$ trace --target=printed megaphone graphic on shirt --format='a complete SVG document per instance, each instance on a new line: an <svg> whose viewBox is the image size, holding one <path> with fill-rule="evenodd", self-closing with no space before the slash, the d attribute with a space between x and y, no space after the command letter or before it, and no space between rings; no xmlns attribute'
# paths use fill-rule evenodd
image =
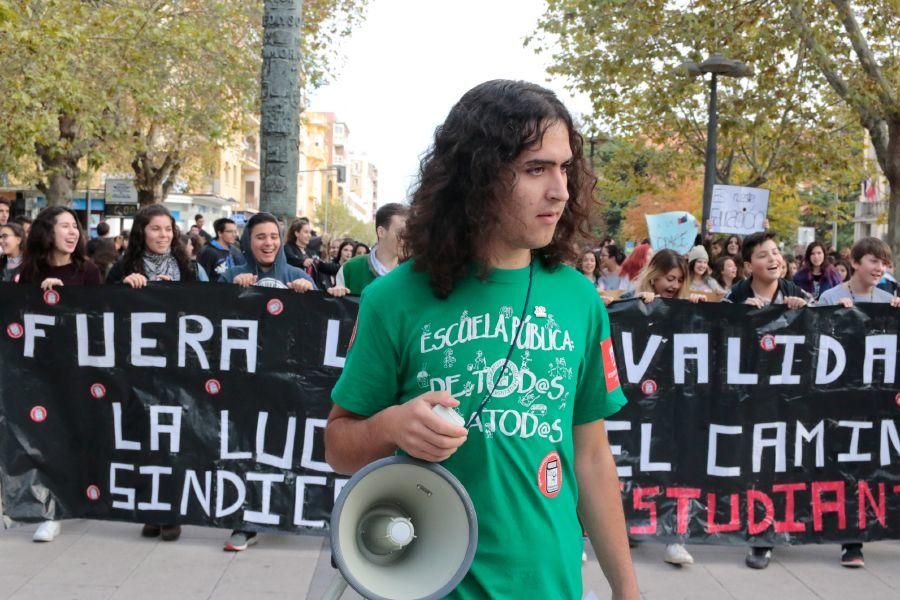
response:
<svg viewBox="0 0 900 600"><path fill-rule="evenodd" d="M474 559L478 535L477 519L472 501L462 485L445 467L406 456L392 456L371 463L355 473L343 488L335 504L331 519L331 540L333 560L340 572L326 593L325 598L339 598L348 584L364 597L373 600L418 600L442 598L454 589L466 575ZM441 417L461 419L456 413Z"/></svg>

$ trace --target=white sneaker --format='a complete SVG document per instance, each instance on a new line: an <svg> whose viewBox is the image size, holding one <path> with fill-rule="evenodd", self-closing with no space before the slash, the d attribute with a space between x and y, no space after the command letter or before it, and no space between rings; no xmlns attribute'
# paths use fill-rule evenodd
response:
<svg viewBox="0 0 900 600"><path fill-rule="evenodd" d="M45 521L38 527L33 536L33 542L49 542L54 540L58 536L61 531L61 525L59 521Z"/></svg>
<svg viewBox="0 0 900 600"><path fill-rule="evenodd" d="M670 544L665 547L664 561L668 563L678 565L689 564L693 564L694 561L692 555L688 552L683 544Z"/></svg>

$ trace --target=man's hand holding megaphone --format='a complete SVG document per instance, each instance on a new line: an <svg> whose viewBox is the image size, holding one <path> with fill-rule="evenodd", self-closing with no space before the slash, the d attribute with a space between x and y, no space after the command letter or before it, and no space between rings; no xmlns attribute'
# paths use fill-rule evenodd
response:
<svg viewBox="0 0 900 600"><path fill-rule="evenodd" d="M460 404L447 391L438 391L423 394L401 405L389 408L384 412L395 411L387 422L393 427L389 432L396 445L410 456L431 462L442 462L451 456L467 439L468 431L465 427L453 424L440 416L434 410L436 406L443 406L451 410Z"/></svg>
<svg viewBox="0 0 900 600"><path fill-rule="evenodd" d="M326 432L326 460L338 473L351 474L373 461L391 455L399 448L410 456L431 462L442 462L454 453L467 439L468 431L465 427L452 424L434 412L435 407L442 406L451 410L460 404L446 391L424 393L400 405L391 406L366 419L335 405L329 417Z"/></svg>
<svg viewBox="0 0 900 600"><path fill-rule="evenodd" d="M323 598L330 600L340 598L348 583L364 597L380 600L399 598L413 600L443 598L461 582L471 566L477 546L478 526L473 504L462 484L447 470L436 464L450 457L467 439L466 421L453 410L459 403L446 391L425 393L402 404L388 407L367 419L334 405L326 432L326 457L336 470L356 470L336 500L331 522L332 559L340 572L333 580ZM391 456L399 448L410 456Z"/></svg>

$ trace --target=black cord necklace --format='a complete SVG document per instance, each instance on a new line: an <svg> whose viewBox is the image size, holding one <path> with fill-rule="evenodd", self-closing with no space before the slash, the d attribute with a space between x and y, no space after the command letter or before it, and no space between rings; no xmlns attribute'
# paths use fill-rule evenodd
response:
<svg viewBox="0 0 900 600"><path fill-rule="evenodd" d="M502 367L496 380L490 382L490 388L485 396L480 403L476 411L465 425L466 429L469 429L476 419L480 417L487 403L493 396L497 385L503 378L508 367L510 359L518 339L524 326L526 314L528 309L534 276L534 267L535 259L532 257L529 269L529 276L527 289L524 304L520 318L520 322L517 327Z"/></svg>
<svg viewBox="0 0 900 600"><path fill-rule="evenodd" d="M846 286L851 296L851 298L854 304L857 304L857 296L855 295L850 282L847 282ZM875 286L869 291L869 297L868 302L874 302L874 294Z"/></svg>

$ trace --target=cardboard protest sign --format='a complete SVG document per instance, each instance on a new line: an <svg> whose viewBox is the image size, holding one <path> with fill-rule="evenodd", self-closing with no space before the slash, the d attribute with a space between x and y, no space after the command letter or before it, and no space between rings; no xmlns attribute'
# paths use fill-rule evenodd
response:
<svg viewBox="0 0 900 600"><path fill-rule="evenodd" d="M696 219L689 213L682 211L675 211L651 215L645 215L652 247L656 250L670 249L681 254L686 254L693 247L698 231Z"/></svg>
<svg viewBox="0 0 900 600"><path fill-rule="evenodd" d="M724 185L714 185L710 210L711 232L718 233L732 233L742 235L764 230L769 200L769 190L758 188Z"/></svg>

